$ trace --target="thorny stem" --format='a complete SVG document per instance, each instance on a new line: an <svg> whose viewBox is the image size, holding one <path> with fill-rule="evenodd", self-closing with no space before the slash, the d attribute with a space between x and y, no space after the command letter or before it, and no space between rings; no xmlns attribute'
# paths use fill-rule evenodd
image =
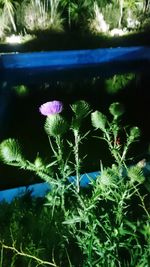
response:
<svg viewBox="0 0 150 267"><path fill-rule="evenodd" d="M50 146L54 154L54 155L56 158L58 162L59 166L60 172L64 179L64 165L65 165L64 163L62 149L62 142L60 137L59 135L55 137L55 139L57 147L57 151L55 150L51 140L49 136L49 140Z"/></svg>
<svg viewBox="0 0 150 267"><path fill-rule="evenodd" d="M80 190L80 174L79 169L80 171L80 165L79 152L79 148L80 136L78 130L74 130L73 133L74 131L75 144L74 151L75 159L75 163L76 179L76 187L78 194Z"/></svg>
<svg viewBox="0 0 150 267"><path fill-rule="evenodd" d="M19 162L19 163L17 162L9 163L9 165L14 166L16 166L22 168L22 169L32 171L36 173L36 174L47 182L49 183L49 182L53 181L53 180L48 173L49 172L45 172L47 171L43 169L39 170L35 167L36 166L27 160L25 161Z"/></svg>
<svg viewBox="0 0 150 267"><path fill-rule="evenodd" d="M131 141L129 140L127 140L127 143L123 151L121 158L121 162L124 161L127 153L130 145L131 145Z"/></svg>
<svg viewBox="0 0 150 267"><path fill-rule="evenodd" d="M119 224L120 224L122 220L123 216L123 211L125 207L124 208L125 202L126 197L127 199L128 189L126 189L123 193L122 195L121 193L120 201L118 203L117 220Z"/></svg>
<svg viewBox="0 0 150 267"><path fill-rule="evenodd" d="M62 150L62 141L59 135L57 136L56 137L56 142L58 151L57 156L58 163L60 164L60 168L59 166L60 172L63 178L65 178L64 175L64 166L65 168L64 164L65 166L64 162Z"/></svg>
<svg viewBox="0 0 150 267"><path fill-rule="evenodd" d="M107 141L109 148L109 149L114 157L118 165L120 165L121 161L120 163L120 155L117 150L115 153L115 148L112 144L111 142L111 138L108 132L106 131L103 133L105 134L105 138L103 138Z"/></svg>
<svg viewBox="0 0 150 267"><path fill-rule="evenodd" d="M139 197L142 204L141 206L144 210L146 214L148 217L148 219L150 219L150 215L145 205L144 200L144 199L139 192L138 188L133 185L138 196Z"/></svg>
<svg viewBox="0 0 150 267"><path fill-rule="evenodd" d="M46 265L55 267L59 267L54 263L53 263L46 261L42 260L39 258L37 258L37 257L26 253L22 251L17 250L14 246L9 246L2 244L2 248L8 249L11 250L17 254L17 255L29 258L35 260L37 262L41 265Z"/></svg>
<svg viewBox="0 0 150 267"><path fill-rule="evenodd" d="M50 145L51 148L55 156L57 155L57 154L53 146L50 136L48 136L49 141Z"/></svg>

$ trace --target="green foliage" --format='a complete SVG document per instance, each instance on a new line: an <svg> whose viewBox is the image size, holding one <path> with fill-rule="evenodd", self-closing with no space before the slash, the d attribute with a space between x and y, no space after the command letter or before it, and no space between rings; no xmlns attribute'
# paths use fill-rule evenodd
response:
<svg viewBox="0 0 150 267"><path fill-rule="evenodd" d="M32 0L28 2L24 1L21 5L19 14L22 26L28 30L34 31L39 30L45 30L49 29L57 31L61 31L63 30L63 26L62 25L63 19L61 18L60 13L58 9L60 0L50 0L52 1L46 0L42 1L38 0ZM18 23L19 21L19 15L18 17Z"/></svg>
<svg viewBox="0 0 150 267"><path fill-rule="evenodd" d="M135 75L133 74L125 74L121 75L115 75L111 78L106 80L105 83L106 87L106 91L111 94L117 93L118 92L127 86L135 77Z"/></svg>
<svg viewBox="0 0 150 267"><path fill-rule="evenodd" d="M29 91L28 87L24 85L21 85L13 87L13 89L19 97L24 97L28 95Z"/></svg>
<svg viewBox="0 0 150 267"><path fill-rule="evenodd" d="M109 28L110 30L114 28L118 28L119 14L119 8L118 1L114 1L116 2L112 2L108 3L108 1L106 5L102 7L102 14L103 14L105 19L109 26Z"/></svg>
<svg viewBox="0 0 150 267"><path fill-rule="evenodd" d="M4 38L6 33L9 29L9 25L8 18L6 15L3 11L3 9L0 9L0 39L3 39Z"/></svg>
<svg viewBox="0 0 150 267"><path fill-rule="evenodd" d="M84 27L85 28L87 28L87 24L89 17L90 19L91 13L91 8L93 4L93 1L91 0L62 0L61 3L63 7L65 7L66 10L68 15L68 24L69 28L75 28L80 29Z"/></svg>
<svg viewBox="0 0 150 267"><path fill-rule="evenodd" d="M51 30L57 32L62 32L65 25L67 30L68 30L89 31L96 34L104 32L106 34L109 30L120 27L131 30L148 29L149 27L149 8L147 2L142 0L126 0L122 1L104 0L103 1L97 0L94 1L90 0L22 0L24 1L16 0L0 0L0 10L2 10L2 15L0 15L0 39L4 38L7 33L11 34L15 32L19 33L24 31L24 33L34 31L34 32L46 30Z"/></svg>
<svg viewBox="0 0 150 267"><path fill-rule="evenodd" d="M98 5L96 1L95 1L93 5L93 16L89 21L89 28L92 33L104 33L108 32L109 28L109 26L106 22L105 20L105 16L103 15L102 11Z"/></svg>
<svg viewBox="0 0 150 267"><path fill-rule="evenodd" d="M3 13L4 13L3 15L5 19L6 17L6 23L9 19L9 21L14 31L18 30L16 29L15 18L14 19L15 15L15 9L17 5L17 1L11 0L0 0L0 5L1 5L3 9Z"/></svg>
<svg viewBox="0 0 150 267"><path fill-rule="evenodd" d="M39 265L45 266L59 266L59 263L65 260L62 243L67 246L67 240L65 240L66 232L66 226L62 227L61 221L63 220L63 216L60 210L55 211L55 218L51 216L50 208L43 206L44 202L42 199L38 199L32 200L29 192L27 192L24 197L19 199L15 199L11 204L3 203L0 204L1 210L0 215L0 219L2 223L1 228L0 238L1 242L0 247L2 248L3 244L7 244L7 246L11 247L15 247L18 251L23 252L27 255L31 255L39 259L39 261L22 255L16 255L16 251L12 252L7 248L3 248L3 259L1 259L1 265L4 266L24 266L22 267L30 266L34 267ZM48 262L49 265L43 263L43 265L39 263L42 259ZM55 264L55 257L56 259L58 265ZM55 220L58 222L55 225ZM59 257L57 252L59 251ZM50 265L50 262L54 264ZM2 213L2 208L4 210ZM13 265L11 265L13 261Z"/></svg>

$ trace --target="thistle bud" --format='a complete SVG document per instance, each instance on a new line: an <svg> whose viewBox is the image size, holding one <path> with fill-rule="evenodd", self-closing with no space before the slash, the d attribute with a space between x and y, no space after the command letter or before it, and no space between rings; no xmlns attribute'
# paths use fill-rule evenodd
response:
<svg viewBox="0 0 150 267"><path fill-rule="evenodd" d="M130 141L134 141L134 140L139 138L140 136L140 129L137 127L132 127L130 130L130 137L128 137L132 140Z"/></svg>
<svg viewBox="0 0 150 267"><path fill-rule="evenodd" d="M72 105L71 106L72 111L75 113L75 116L81 119L85 118L89 113L90 109L90 108L89 104L85 101L83 100L78 101L76 102Z"/></svg>
<svg viewBox="0 0 150 267"><path fill-rule="evenodd" d="M23 160L23 155L22 157L20 146L17 140L13 139L9 138L11 139L4 140L0 145L0 156L2 160L6 163L10 163L15 161L19 162Z"/></svg>
<svg viewBox="0 0 150 267"><path fill-rule="evenodd" d="M128 172L128 177L129 177L131 182L134 183L134 182L143 183L145 181L145 177L143 173L143 170L140 168L142 167L140 167L136 165L137 166L133 166L129 168L127 174Z"/></svg>
<svg viewBox="0 0 150 267"><path fill-rule="evenodd" d="M43 163L42 158L41 158L38 156L37 156L34 162L36 168L38 168L38 169L43 167Z"/></svg>
<svg viewBox="0 0 150 267"><path fill-rule="evenodd" d="M67 131L68 127L68 123L66 121L61 115L57 114L56 115L50 116L49 115L46 119L45 125L44 127L47 134L51 136L55 137L59 135L62 135Z"/></svg>
<svg viewBox="0 0 150 267"><path fill-rule="evenodd" d="M112 103L109 108L109 110L111 114L112 116L113 114L114 119L116 119L121 116L124 112L124 108L123 107L119 102L114 102L116 103Z"/></svg>

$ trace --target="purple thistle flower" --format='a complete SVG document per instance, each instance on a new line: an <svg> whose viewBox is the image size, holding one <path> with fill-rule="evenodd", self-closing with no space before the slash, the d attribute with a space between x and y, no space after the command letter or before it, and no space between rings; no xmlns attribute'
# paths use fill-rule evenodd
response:
<svg viewBox="0 0 150 267"><path fill-rule="evenodd" d="M39 110L42 115L47 116L57 114L62 112L63 106L62 102L55 100L53 101L44 103L44 104L40 106Z"/></svg>

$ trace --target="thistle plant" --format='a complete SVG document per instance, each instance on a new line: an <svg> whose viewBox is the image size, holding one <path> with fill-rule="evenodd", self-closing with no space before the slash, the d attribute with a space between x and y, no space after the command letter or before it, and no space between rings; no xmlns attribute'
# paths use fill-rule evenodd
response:
<svg viewBox="0 0 150 267"><path fill-rule="evenodd" d="M140 135L140 131L138 127L123 127L121 123L121 118L125 111L124 107L118 102L112 103L109 108L109 115L106 115L99 111L95 111L91 113L91 121L96 133L100 132L99 138L105 141L112 156L112 161L108 167L104 166L101 161L100 168L95 181L89 176L89 187L84 189L80 187L83 160L80 147L85 138L88 136L88 132L83 133L82 126L83 121L90 113L90 106L86 101L82 100L76 102L71 105L72 118L69 122L63 114L64 107L62 102L55 100L46 103L40 106L39 110L42 115L46 117L44 128L49 140L50 149L52 154L50 163L44 163L39 154L33 163L26 160L18 141L12 138L3 141L0 146L0 156L2 161L7 164L28 170L33 171L52 186L50 192L47 194L46 205L44 205L45 219L48 216L47 232L49 228L54 227L54 236L61 238L56 248L58 255L61 253L60 245L65 248L68 266L82 267L117 266L122 267L149 266L150 250L149 251L150 237L149 223L150 215L146 202L147 198L146 195L141 193L144 187L146 178L143 171L143 166L139 164L128 166L129 153L133 143L138 141ZM40 264L48 264L47 260L42 260L24 252L13 246L3 244L3 249L9 249L21 256L32 259L38 260ZM75 264L72 255L74 251L66 250L73 242L76 247L81 259ZM64 262L57 264L48 262L53 266L64 266ZM69 153L65 153L64 146L70 149ZM74 175L73 180L69 180L69 175ZM37 246L39 249L39 242Z"/></svg>

